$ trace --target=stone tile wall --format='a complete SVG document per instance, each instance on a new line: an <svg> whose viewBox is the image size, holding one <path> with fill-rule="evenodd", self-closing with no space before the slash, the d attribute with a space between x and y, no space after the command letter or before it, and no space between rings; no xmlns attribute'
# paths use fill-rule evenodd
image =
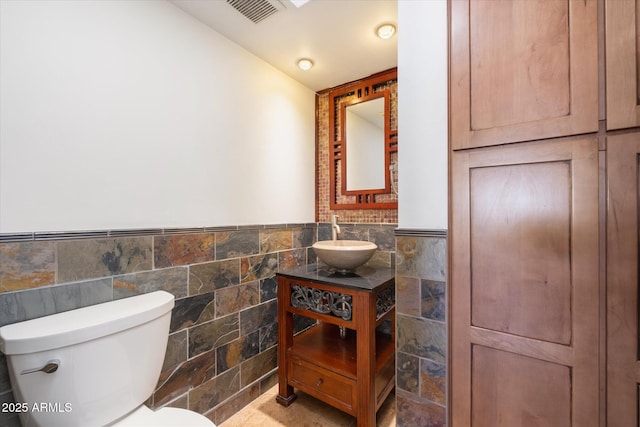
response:
<svg viewBox="0 0 640 427"><path fill-rule="evenodd" d="M396 311L397 315L396 374L396 422L397 426L414 426L431 427L447 425L447 311L447 243L446 232L439 231L396 230Z"/></svg>
<svg viewBox="0 0 640 427"><path fill-rule="evenodd" d="M218 425L277 382L277 310L275 273L279 270L317 261L310 247L315 240L331 239L330 224L296 224L190 230L142 230L138 231L8 235L0 235L0 326L72 309L157 290L166 290L176 297L165 361L156 391L148 403L153 407L170 406L188 408L204 414ZM340 238L367 240L377 243L380 249L372 262L393 265L395 248L394 225L343 223ZM0 354L0 403L13 399L4 356ZM19 426L19 420L12 414L0 413L0 426Z"/></svg>

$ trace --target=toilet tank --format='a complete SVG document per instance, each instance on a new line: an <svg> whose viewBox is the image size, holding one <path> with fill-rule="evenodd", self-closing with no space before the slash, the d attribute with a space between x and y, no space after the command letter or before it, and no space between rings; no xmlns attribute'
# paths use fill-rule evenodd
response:
<svg viewBox="0 0 640 427"><path fill-rule="evenodd" d="M20 416L23 427L38 426L102 426L121 418L144 403L151 395L158 380L164 359L174 298L170 293L158 291L151 293L82 308L9 325L0 328L0 351L6 355L15 401L20 405L15 408L25 410ZM43 367L52 361L58 361L58 369L53 373L37 372L23 374L23 372Z"/></svg>

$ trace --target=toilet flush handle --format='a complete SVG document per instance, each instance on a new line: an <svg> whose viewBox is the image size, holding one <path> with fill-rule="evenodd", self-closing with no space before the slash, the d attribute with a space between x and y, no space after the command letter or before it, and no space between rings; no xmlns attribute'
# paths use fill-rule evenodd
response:
<svg viewBox="0 0 640 427"><path fill-rule="evenodd" d="M43 372L49 374L56 372L61 362L57 359L53 359L48 361L45 365L39 368L35 368L23 370L20 375L23 375L28 374L36 372Z"/></svg>

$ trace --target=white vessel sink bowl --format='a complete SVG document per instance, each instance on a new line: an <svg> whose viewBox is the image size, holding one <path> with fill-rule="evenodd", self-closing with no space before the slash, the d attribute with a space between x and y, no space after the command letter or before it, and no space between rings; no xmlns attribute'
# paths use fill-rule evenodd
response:
<svg viewBox="0 0 640 427"><path fill-rule="evenodd" d="M353 240L328 240L324 241L318 241L311 246L320 260L328 266L340 271L345 272L351 271L364 264L373 256L377 249L377 245L373 242Z"/></svg>

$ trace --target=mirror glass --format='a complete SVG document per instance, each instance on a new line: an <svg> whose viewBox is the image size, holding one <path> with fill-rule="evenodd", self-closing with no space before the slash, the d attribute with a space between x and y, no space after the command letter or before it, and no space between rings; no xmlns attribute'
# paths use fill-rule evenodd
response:
<svg viewBox="0 0 640 427"><path fill-rule="evenodd" d="M370 100L347 106L345 110L346 166L347 170L346 177L346 187L347 191L379 189L385 188L385 139L384 135L385 107L384 97Z"/></svg>

